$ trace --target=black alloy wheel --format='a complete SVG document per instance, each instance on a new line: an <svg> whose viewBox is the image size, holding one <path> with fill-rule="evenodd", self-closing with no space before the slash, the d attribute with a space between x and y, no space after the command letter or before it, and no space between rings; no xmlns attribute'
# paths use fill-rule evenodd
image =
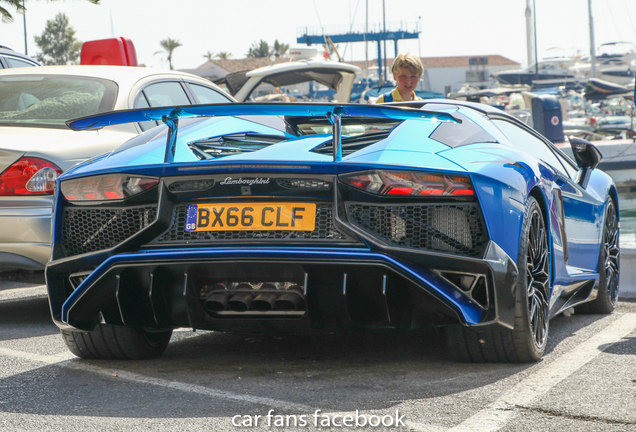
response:
<svg viewBox="0 0 636 432"><path fill-rule="evenodd" d="M613 312L616 306L619 294L620 262L619 232L618 215L617 207L613 199L609 198L606 203L605 219L603 227L602 241L599 256L598 270L599 276L599 282L596 300L591 301L576 307L576 313L603 314L608 314Z"/></svg>
<svg viewBox="0 0 636 432"><path fill-rule="evenodd" d="M609 199L607 207L604 229L602 257L603 265L599 270L603 276L603 281L604 291L607 291L607 299L612 308L605 313L611 313L614 309L618 298L619 290L620 258L619 235L619 231L617 210L612 199Z"/></svg>
<svg viewBox="0 0 636 432"><path fill-rule="evenodd" d="M550 251L548 243L548 232L541 207L535 198L529 197L527 201L520 238L519 252L517 260L518 275L515 288L516 300L514 330L491 331L459 325L445 327L445 332L447 344L451 355L459 361L470 362L493 362L524 363L535 362L543 356L547 342L549 326L549 297L551 292Z"/></svg>
<svg viewBox="0 0 636 432"><path fill-rule="evenodd" d="M534 341L534 350L542 354L547 340L548 330L548 315L550 288L550 265L546 226L540 209L537 204L532 210L529 216L529 228L527 236L526 271L526 303L529 331Z"/></svg>

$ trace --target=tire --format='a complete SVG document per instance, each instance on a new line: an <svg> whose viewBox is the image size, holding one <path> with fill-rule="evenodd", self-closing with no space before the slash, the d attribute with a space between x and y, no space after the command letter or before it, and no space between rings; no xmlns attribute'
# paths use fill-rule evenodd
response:
<svg viewBox="0 0 636 432"><path fill-rule="evenodd" d="M157 332L150 332L138 327L119 326L106 324L98 324L93 331L89 332L70 330L60 330L64 340L71 353L83 359L126 360L136 360L156 358L164 352L171 338L172 330Z"/></svg>
<svg viewBox="0 0 636 432"><path fill-rule="evenodd" d="M588 314L609 314L614 311L618 297L619 291L620 261L619 236L617 207L613 199L610 197L606 203L605 220L599 257L598 269L599 275L599 285L596 299L590 302L577 306L575 309L577 313Z"/></svg>
<svg viewBox="0 0 636 432"><path fill-rule="evenodd" d="M533 197L529 197L523 222L517 266L519 271L515 289L516 299L514 329L496 331L476 330L463 326L451 326L446 328L446 340L451 353L457 360L465 362L497 362L520 363L536 362L544 355L549 327L548 319L550 284L550 258L545 220L539 204Z"/></svg>

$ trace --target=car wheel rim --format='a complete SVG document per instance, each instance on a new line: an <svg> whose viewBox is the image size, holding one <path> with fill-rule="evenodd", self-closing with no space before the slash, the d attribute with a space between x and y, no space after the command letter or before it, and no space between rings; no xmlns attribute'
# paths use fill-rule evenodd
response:
<svg viewBox="0 0 636 432"><path fill-rule="evenodd" d="M549 265L547 239L547 235L541 214L537 210L531 214L528 242L527 265L527 297L528 315L531 333L537 347L540 348L544 345L547 337L548 321L547 317L549 286Z"/></svg>
<svg viewBox="0 0 636 432"><path fill-rule="evenodd" d="M603 246L605 250L605 260L604 264L605 276L609 298L613 306L615 304L618 296L619 274L619 235L618 220L615 206L610 201L607 211L607 216L605 222L605 241Z"/></svg>

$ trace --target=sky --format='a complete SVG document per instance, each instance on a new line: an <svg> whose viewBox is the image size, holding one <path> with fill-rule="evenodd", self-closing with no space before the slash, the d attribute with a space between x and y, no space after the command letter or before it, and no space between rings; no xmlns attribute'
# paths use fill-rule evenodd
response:
<svg viewBox="0 0 636 432"><path fill-rule="evenodd" d="M134 42L139 63L152 67L169 67L159 42L165 38L177 39L182 45L173 52L174 69L194 69L205 63L205 53L229 52L234 59L245 58L251 45L262 39L272 45L276 39L293 47L303 46L296 41L299 28L306 27L315 32L365 27L368 15L369 28L381 26L384 19L388 28L395 26L421 29L419 40L403 40L398 42L398 52L411 52L422 57L500 55L527 66L526 9L527 1L536 5L537 49L539 59L556 53L549 48L562 47L589 55L590 40L588 18L588 0L277 0L102 0L99 6L84 0L26 0L27 53L33 57L39 50L33 37L43 33L47 20L52 20L59 13L66 14L80 41L126 36ZM592 0L595 45L625 40L636 43L636 0ZM0 23L0 43L20 52L25 52L23 15L14 14L14 23ZM345 61L365 60L365 43L339 44L338 48ZM377 45L369 43L369 61L377 59ZM387 43L387 57L394 57L394 44Z"/></svg>

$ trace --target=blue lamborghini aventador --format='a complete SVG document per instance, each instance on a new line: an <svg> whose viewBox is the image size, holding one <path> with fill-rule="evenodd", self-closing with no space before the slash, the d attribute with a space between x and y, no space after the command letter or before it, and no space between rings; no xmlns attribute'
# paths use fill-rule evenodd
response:
<svg viewBox="0 0 636 432"><path fill-rule="evenodd" d="M46 276L52 314L70 350L80 358L137 359L157 357L167 348L173 329L180 327L232 332L320 332L377 330L420 331L434 327L444 331L451 355L466 362L533 362L545 353L550 318L574 306L578 312L612 313L619 290L618 198L611 178L596 168L602 156L592 144L579 139L571 139L575 162L534 130L500 110L483 105L436 99L414 103L376 106L345 104L231 104L143 109L107 113L67 122L70 129L95 129L123 123L153 120L165 123L129 141L115 151L86 161L58 178L54 215L52 261L47 265Z"/></svg>

